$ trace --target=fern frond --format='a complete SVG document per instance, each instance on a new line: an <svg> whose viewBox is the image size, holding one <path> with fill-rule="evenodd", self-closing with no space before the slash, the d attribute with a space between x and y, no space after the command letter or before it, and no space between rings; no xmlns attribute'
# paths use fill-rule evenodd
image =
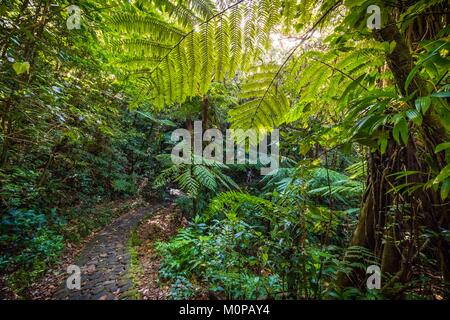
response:
<svg viewBox="0 0 450 320"><path fill-rule="evenodd" d="M190 7L194 12L198 12L204 19L207 19L212 16L216 13L216 10L214 1L210 0L189 0L189 3Z"/></svg>
<svg viewBox="0 0 450 320"><path fill-rule="evenodd" d="M197 195L200 187L199 183L196 180L191 172L191 170L186 170L184 173L179 176L176 180L180 185L181 188L190 195L194 197Z"/></svg>
<svg viewBox="0 0 450 320"><path fill-rule="evenodd" d="M266 212L273 212L274 207L272 202L259 197L253 196L247 193L242 192L230 191L221 193L210 202L208 209L209 213L222 213L229 210L231 206L231 210L235 210L244 204L252 206L259 211Z"/></svg>
<svg viewBox="0 0 450 320"><path fill-rule="evenodd" d="M213 173L205 166L201 165L197 165L193 167L193 173L196 179L199 183L202 187L203 186L212 191L216 190L218 186L216 182L216 180Z"/></svg>
<svg viewBox="0 0 450 320"><path fill-rule="evenodd" d="M240 96L241 99L252 99L246 101L229 111L228 115L234 129L245 129L256 128L262 130L270 129L279 125L284 122L284 115L289 111L290 105L286 95L283 90L274 85L274 79L277 75L276 70L280 67L274 64L268 64L256 67L252 70L255 72L248 76L242 84Z"/></svg>
<svg viewBox="0 0 450 320"><path fill-rule="evenodd" d="M119 30L119 31L131 34L145 35L152 38L155 41L169 41L173 42L177 41L185 35L185 31L165 21L160 17L153 14L142 15L138 13L120 13L111 17L111 24Z"/></svg>
<svg viewBox="0 0 450 320"><path fill-rule="evenodd" d="M184 27L188 27L192 28L197 24L202 22L203 20L194 13L188 6L190 4L186 4L179 1L175 5L170 1L164 0L166 1L159 1L160 3L157 7L163 7L163 10L168 13L170 17L174 19L180 24Z"/></svg>
<svg viewBox="0 0 450 320"><path fill-rule="evenodd" d="M203 95L207 92L212 81L213 75L215 68L214 41L215 37L214 35L215 29L214 22L212 21L206 23L202 25L200 33L200 49L202 53L201 68L201 75L199 83L200 95Z"/></svg>
<svg viewBox="0 0 450 320"><path fill-rule="evenodd" d="M125 39L121 40L113 41L112 46L115 51L121 51L125 53L134 57L149 58L150 61L156 58L160 58L164 56L168 52L169 52L172 46L169 44L160 43L152 40L146 39Z"/></svg>

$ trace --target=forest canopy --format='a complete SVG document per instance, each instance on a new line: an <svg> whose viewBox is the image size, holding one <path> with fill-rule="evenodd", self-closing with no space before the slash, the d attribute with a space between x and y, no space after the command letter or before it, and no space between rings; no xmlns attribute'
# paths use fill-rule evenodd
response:
<svg viewBox="0 0 450 320"><path fill-rule="evenodd" d="M119 268L138 290L127 298L202 299L446 299L450 298L450 75L449 9L447 0L319 0L82 0L2 0L0 7L0 298L58 298L64 274L58 273L80 250L90 250L89 241L102 229L128 250L129 261ZM171 154L176 144L172 132L182 129L201 141L197 146L202 151L211 140L228 154L231 145L224 141L227 129L238 133L231 136L245 162L209 161L194 151L185 163L174 163ZM267 138L268 156L277 155L277 170L264 176L260 172L269 163L252 157L252 147L244 138L247 131ZM81 290L81 298L122 298L123 288L116 281ZM120 237L107 227L124 221ZM154 277L143 261L157 261ZM139 212L162 209L152 220ZM221 139L208 137L208 132L222 132ZM158 226L146 231L153 222Z"/></svg>

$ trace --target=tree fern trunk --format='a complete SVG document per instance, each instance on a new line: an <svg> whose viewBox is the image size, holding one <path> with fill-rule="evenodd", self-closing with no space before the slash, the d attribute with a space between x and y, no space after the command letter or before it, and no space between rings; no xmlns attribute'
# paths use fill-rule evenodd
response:
<svg viewBox="0 0 450 320"><path fill-rule="evenodd" d="M203 131L206 131L208 129L209 121L208 115L209 107L209 101L207 95L205 95L202 100L201 104L202 120L202 125Z"/></svg>

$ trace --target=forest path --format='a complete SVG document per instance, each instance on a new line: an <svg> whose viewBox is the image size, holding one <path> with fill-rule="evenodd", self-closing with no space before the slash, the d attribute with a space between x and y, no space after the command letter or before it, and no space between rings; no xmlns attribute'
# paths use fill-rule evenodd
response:
<svg viewBox="0 0 450 320"><path fill-rule="evenodd" d="M133 287L133 283L130 277L131 258L127 247L127 243L132 230L144 219L155 212L163 206L161 205L152 205L126 214L113 221L110 225L106 227L89 242L85 246L74 263L81 268L81 290L67 288L65 279L53 296L53 299L62 300L98 300L131 299L136 297L136 292Z"/></svg>

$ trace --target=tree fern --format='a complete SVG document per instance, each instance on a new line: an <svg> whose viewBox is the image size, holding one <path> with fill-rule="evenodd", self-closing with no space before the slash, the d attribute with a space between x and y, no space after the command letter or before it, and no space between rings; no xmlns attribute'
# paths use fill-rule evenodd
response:
<svg viewBox="0 0 450 320"><path fill-rule="evenodd" d="M254 73L249 74L244 82L242 83L240 97L244 100L239 106L229 111L229 117L233 128L245 129L254 128L262 130L275 127L283 122L283 116L289 111L289 102L283 90L274 84L274 78L279 67L275 64L258 66L253 69Z"/></svg>
<svg viewBox="0 0 450 320"><path fill-rule="evenodd" d="M329 51L324 53L315 51L311 51L299 57L293 66L293 72L288 73L291 77L289 80L295 93L300 95L299 104L304 104L321 101L323 105L334 105L340 101L344 104L347 100L347 95L358 96L365 88L361 84L362 77L370 78L370 73L383 65L382 56L383 52L380 47L375 46L372 43L372 48L357 49L347 52L341 52Z"/></svg>
<svg viewBox="0 0 450 320"><path fill-rule="evenodd" d="M217 187L218 187L214 174L205 166L199 165L197 165L193 167L193 173L197 181L203 186L212 191L216 191Z"/></svg>
<svg viewBox="0 0 450 320"><path fill-rule="evenodd" d="M170 50L172 48L171 44L156 42L152 40L140 38L141 39L125 39L113 41L111 44L116 52L121 52L133 57L140 57L142 60L142 62L146 62L146 58L149 61L154 61L155 59L159 62L162 57L166 55Z"/></svg>
<svg viewBox="0 0 450 320"><path fill-rule="evenodd" d="M156 1L158 7L169 14L170 17L174 17L177 21L179 23L184 27L191 27L191 28L197 24L203 22L202 18L198 16L195 12L190 9L188 3L183 3L179 1L175 4L170 1Z"/></svg>
<svg viewBox="0 0 450 320"><path fill-rule="evenodd" d="M153 185L158 188L164 186L168 183L173 181L179 184L180 188L190 196L194 198L198 197L201 191L205 189L210 192L215 193L221 189L239 189L239 186L228 176L221 171L228 168L226 165L216 162L212 160L202 159L201 164L172 164L170 160L170 155L161 155L158 158L162 165L168 166L156 178ZM195 155L192 155L192 160L194 160Z"/></svg>
<svg viewBox="0 0 450 320"><path fill-rule="evenodd" d="M170 41L175 42L184 36L186 32L181 28L164 20L162 17L152 13L151 14L147 14L135 12L126 12L124 13L117 14L111 17L111 24L120 31L129 35L133 34L140 35L144 35L156 41Z"/></svg>
<svg viewBox="0 0 450 320"><path fill-rule="evenodd" d="M243 129L256 128L262 130L267 130L285 122L290 118L288 114L290 107L286 94L283 90L279 88L277 84L282 83L282 78L284 69L288 64L298 48L310 38L315 30L323 21L341 2L336 2L321 15L321 16L309 29L301 38L300 42L292 49L278 69L262 91L254 92L253 99L249 101L245 101L239 106L230 112L230 119L233 127ZM323 69L318 70L318 76L319 82L324 82L327 76L327 71ZM255 88L258 86L256 84L248 86ZM307 89L314 88L313 85ZM248 91L246 96L249 96Z"/></svg>
<svg viewBox="0 0 450 320"><path fill-rule="evenodd" d="M205 94L208 90L213 76L215 64L215 58L216 58L214 45L215 37L215 21L213 20L203 24L200 28L200 47L202 60L201 61L201 76L199 80L199 85L200 95Z"/></svg>
<svg viewBox="0 0 450 320"><path fill-rule="evenodd" d="M311 179L307 183L307 193L312 196L320 196L325 198L332 197L345 204L349 204L349 200L354 199L358 199L364 190L364 185L361 181L353 180L344 174L336 171L325 168L317 168L310 171Z"/></svg>
<svg viewBox="0 0 450 320"><path fill-rule="evenodd" d="M226 19L222 16L220 16L217 23L216 28L216 38L215 40L217 44L217 67L215 72L217 81L223 81L225 77L225 71L229 70L230 58L230 39L228 19Z"/></svg>
<svg viewBox="0 0 450 320"><path fill-rule="evenodd" d="M278 21L278 11L281 4L280 0L247 1L243 0L235 2L219 12L211 0L193 0L183 4L173 1L156 1L155 8L139 11L133 10L112 18L113 23L126 39L132 43L132 47L127 49L124 42L115 49L136 53L142 52L151 57L161 56L160 60L152 70L140 76L149 80L140 82L159 94L156 102L159 107L174 103L182 103L187 97L202 96L208 91L210 84L213 80L224 80L234 76L238 69L242 70L251 65L253 59L261 53L263 49L268 47L269 41L269 35ZM153 41L159 42L162 46L158 47ZM139 43L143 46L142 50L138 49ZM153 55L148 53L154 49ZM168 50L167 44L172 45ZM145 38L145 42L138 41ZM127 39L132 37L132 41Z"/></svg>

